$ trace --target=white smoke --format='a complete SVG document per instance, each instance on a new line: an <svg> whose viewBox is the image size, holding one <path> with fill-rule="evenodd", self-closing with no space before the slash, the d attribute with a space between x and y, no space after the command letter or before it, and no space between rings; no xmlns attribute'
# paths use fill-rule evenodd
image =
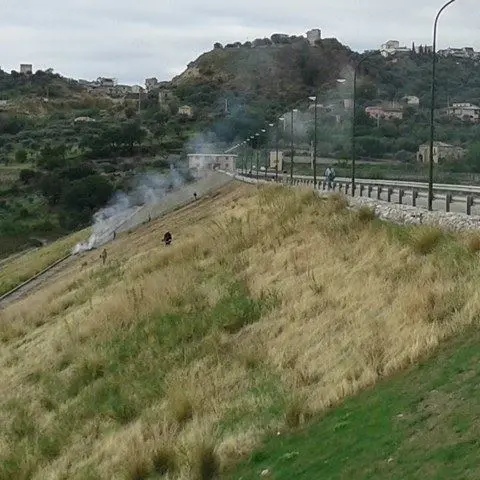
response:
<svg viewBox="0 0 480 480"><path fill-rule="evenodd" d="M128 193L121 192L117 192L107 206L94 214L93 219L92 233L88 241L76 245L72 251L73 255L99 247L114 239L117 231L143 207L159 204L168 193L181 187L185 184L186 180L182 173L171 165L169 175L151 174L142 174L135 176L132 190Z"/></svg>

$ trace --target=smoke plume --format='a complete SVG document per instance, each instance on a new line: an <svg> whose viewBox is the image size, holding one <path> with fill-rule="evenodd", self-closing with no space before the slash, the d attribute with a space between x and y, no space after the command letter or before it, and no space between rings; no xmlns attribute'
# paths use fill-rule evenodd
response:
<svg viewBox="0 0 480 480"><path fill-rule="evenodd" d="M187 179L186 172L182 172L171 165L169 174L165 175L147 173L134 176L132 188L129 193L117 192L106 207L100 210L94 214L93 219L92 233L87 242L77 244L73 249L72 254L76 254L97 248L112 240L115 236L116 232L141 209L145 206L149 206L159 204L168 193L181 187L186 183Z"/></svg>

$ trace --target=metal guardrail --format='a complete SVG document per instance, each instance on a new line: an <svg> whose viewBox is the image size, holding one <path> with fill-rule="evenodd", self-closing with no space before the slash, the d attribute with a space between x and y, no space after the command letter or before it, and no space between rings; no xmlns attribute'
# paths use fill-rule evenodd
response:
<svg viewBox="0 0 480 480"><path fill-rule="evenodd" d="M363 179L355 179L355 195L400 204L408 204L415 207L423 207L421 203L428 200L428 183L385 180ZM480 186L469 186L437 183L433 185L435 209L449 212L453 209L460 213L472 214L472 208L480 206ZM350 178L335 178L330 189L323 178L318 182L317 189L322 190L328 190L351 194L352 183ZM293 175L293 185L313 188L313 177L304 175ZM249 174L243 174L243 176L260 180L274 181L275 173L260 171ZM286 184L291 183L289 174L279 174L278 178L281 183ZM237 170L237 174L241 174L241 170Z"/></svg>

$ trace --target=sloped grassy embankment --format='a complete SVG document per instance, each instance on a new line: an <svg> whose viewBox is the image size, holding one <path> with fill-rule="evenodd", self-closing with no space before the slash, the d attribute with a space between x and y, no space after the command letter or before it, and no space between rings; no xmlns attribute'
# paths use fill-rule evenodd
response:
<svg viewBox="0 0 480 480"><path fill-rule="evenodd" d="M266 434L288 431L348 397L428 355L445 339L475 322L480 311L478 241L474 236L450 237L430 229L396 227L375 221L370 211L348 212L340 196L321 201L310 192L233 185L218 195L120 238L110 246L107 266L100 266L95 251L62 276L62 280L0 313L0 457L0 478L72 479L153 478L210 479L248 457ZM159 242L166 228L173 232L175 244L166 249Z"/></svg>

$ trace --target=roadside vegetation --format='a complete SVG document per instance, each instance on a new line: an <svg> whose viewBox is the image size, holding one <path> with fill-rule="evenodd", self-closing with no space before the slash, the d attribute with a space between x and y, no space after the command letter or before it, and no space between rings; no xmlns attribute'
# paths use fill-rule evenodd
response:
<svg viewBox="0 0 480 480"><path fill-rule="evenodd" d="M233 186L125 236L110 244L107 264L102 266L95 251L87 254L41 291L0 312L0 423L5 426L0 433L0 478L139 479L143 478L210 479L227 474L260 446L265 436L279 433L281 437L376 383L390 377L434 353L444 341L474 325L480 313L478 239L474 234L452 236L431 228L406 228L378 222L369 211L350 212L341 196L320 200L312 192L273 187ZM172 231L175 243L167 249L160 242L166 229Z"/></svg>
<svg viewBox="0 0 480 480"><path fill-rule="evenodd" d="M37 274L58 260L70 253L76 244L88 238L90 229L86 229L66 237L47 246L34 248L24 254L12 256L11 260L7 257L0 265L0 296Z"/></svg>

